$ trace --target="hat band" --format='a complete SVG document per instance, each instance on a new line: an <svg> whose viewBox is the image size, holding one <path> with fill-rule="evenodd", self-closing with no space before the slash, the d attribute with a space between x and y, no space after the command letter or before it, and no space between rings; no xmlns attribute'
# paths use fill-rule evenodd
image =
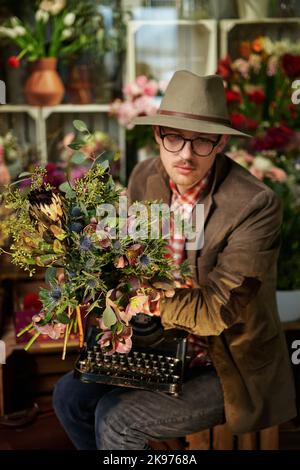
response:
<svg viewBox="0 0 300 470"><path fill-rule="evenodd" d="M231 122L227 119L212 117L202 115L198 115L187 113L171 111L163 110L158 110L158 114L173 116L184 117L190 119L207 121L224 124L227 125L231 125Z"/></svg>

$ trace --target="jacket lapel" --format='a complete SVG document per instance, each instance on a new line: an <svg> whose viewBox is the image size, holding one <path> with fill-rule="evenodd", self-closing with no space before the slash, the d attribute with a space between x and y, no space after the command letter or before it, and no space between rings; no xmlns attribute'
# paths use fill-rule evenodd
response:
<svg viewBox="0 0 300 470"><path fill-rule="evenodd" d="M160 158L157 158L155 162L156 172L147 178L147 183L146 187L145 200L152 200L161 201L169 205L171 200L171 191L169 185L169 178L164 168Z"/></svg>

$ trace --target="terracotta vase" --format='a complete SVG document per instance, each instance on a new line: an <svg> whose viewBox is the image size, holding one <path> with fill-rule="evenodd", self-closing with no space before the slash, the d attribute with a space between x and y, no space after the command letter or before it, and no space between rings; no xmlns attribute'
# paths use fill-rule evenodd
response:
<svg viewBox="0 0 300 470"><path fill-rule="evenodd" d="M65 90L62 80L56 70L57 63L57 59L53 57L43 58L38 60L32 64L32 71L25 84L24 93L27 103L36 106L53 106L59 104L64 96Z"/></svg>

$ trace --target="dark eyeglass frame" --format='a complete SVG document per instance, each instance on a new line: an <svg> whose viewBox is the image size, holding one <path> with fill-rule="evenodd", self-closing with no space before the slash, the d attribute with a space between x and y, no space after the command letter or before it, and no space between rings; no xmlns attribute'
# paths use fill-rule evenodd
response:
<svg viewBox="0 0 300 470"><path fill-rule="evenodd" d="M193 139L186 138L180 134L170 133L163 134L162 131L161 127L159 127L160 136L162 140L163 145L165 149L166 150L171 153L175 153L180 152L188 141L191 142L191 147L194 154L199 157L205 157L209 156L220 141L222 136L220 134L218 137L216 141L212 141L209 139L203 139L199 137L197 137ZM170 150L166 148L164 141L165 137L171 136L178 136L182 138L183 139L183 143L180 149L173 151L175 150ZM201 154L201 155L194 150L193 142L198 139L203 141L204 142L208 142L212 144L212 148L209 153L205 154L206 155Z"/></svg>

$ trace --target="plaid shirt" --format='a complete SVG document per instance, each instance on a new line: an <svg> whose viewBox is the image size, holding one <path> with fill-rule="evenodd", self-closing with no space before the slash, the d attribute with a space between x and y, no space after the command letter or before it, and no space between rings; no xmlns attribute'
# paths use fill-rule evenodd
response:
<svg viewBox="0 0 300 470"><path fill-rule="evenodd" d="M199 183L187 191L182 195L179 193L174 182L171 179L169 183L172 192L170 225L170 235L168 247L168 251L173 258L176 264L179 265L184 261L186 257L185 244L186 240L184 234L174 232L174 217L179 217L183 220L190 220L194 206L197 204L201 195L208 187L211 181L211 170L209 170L207 174L201 179ZM191 334L188 337L188 353L191 357L190 367L193 367L197 365L207 365L212 364L208 354L205 338L204 338Z"/></svg>

